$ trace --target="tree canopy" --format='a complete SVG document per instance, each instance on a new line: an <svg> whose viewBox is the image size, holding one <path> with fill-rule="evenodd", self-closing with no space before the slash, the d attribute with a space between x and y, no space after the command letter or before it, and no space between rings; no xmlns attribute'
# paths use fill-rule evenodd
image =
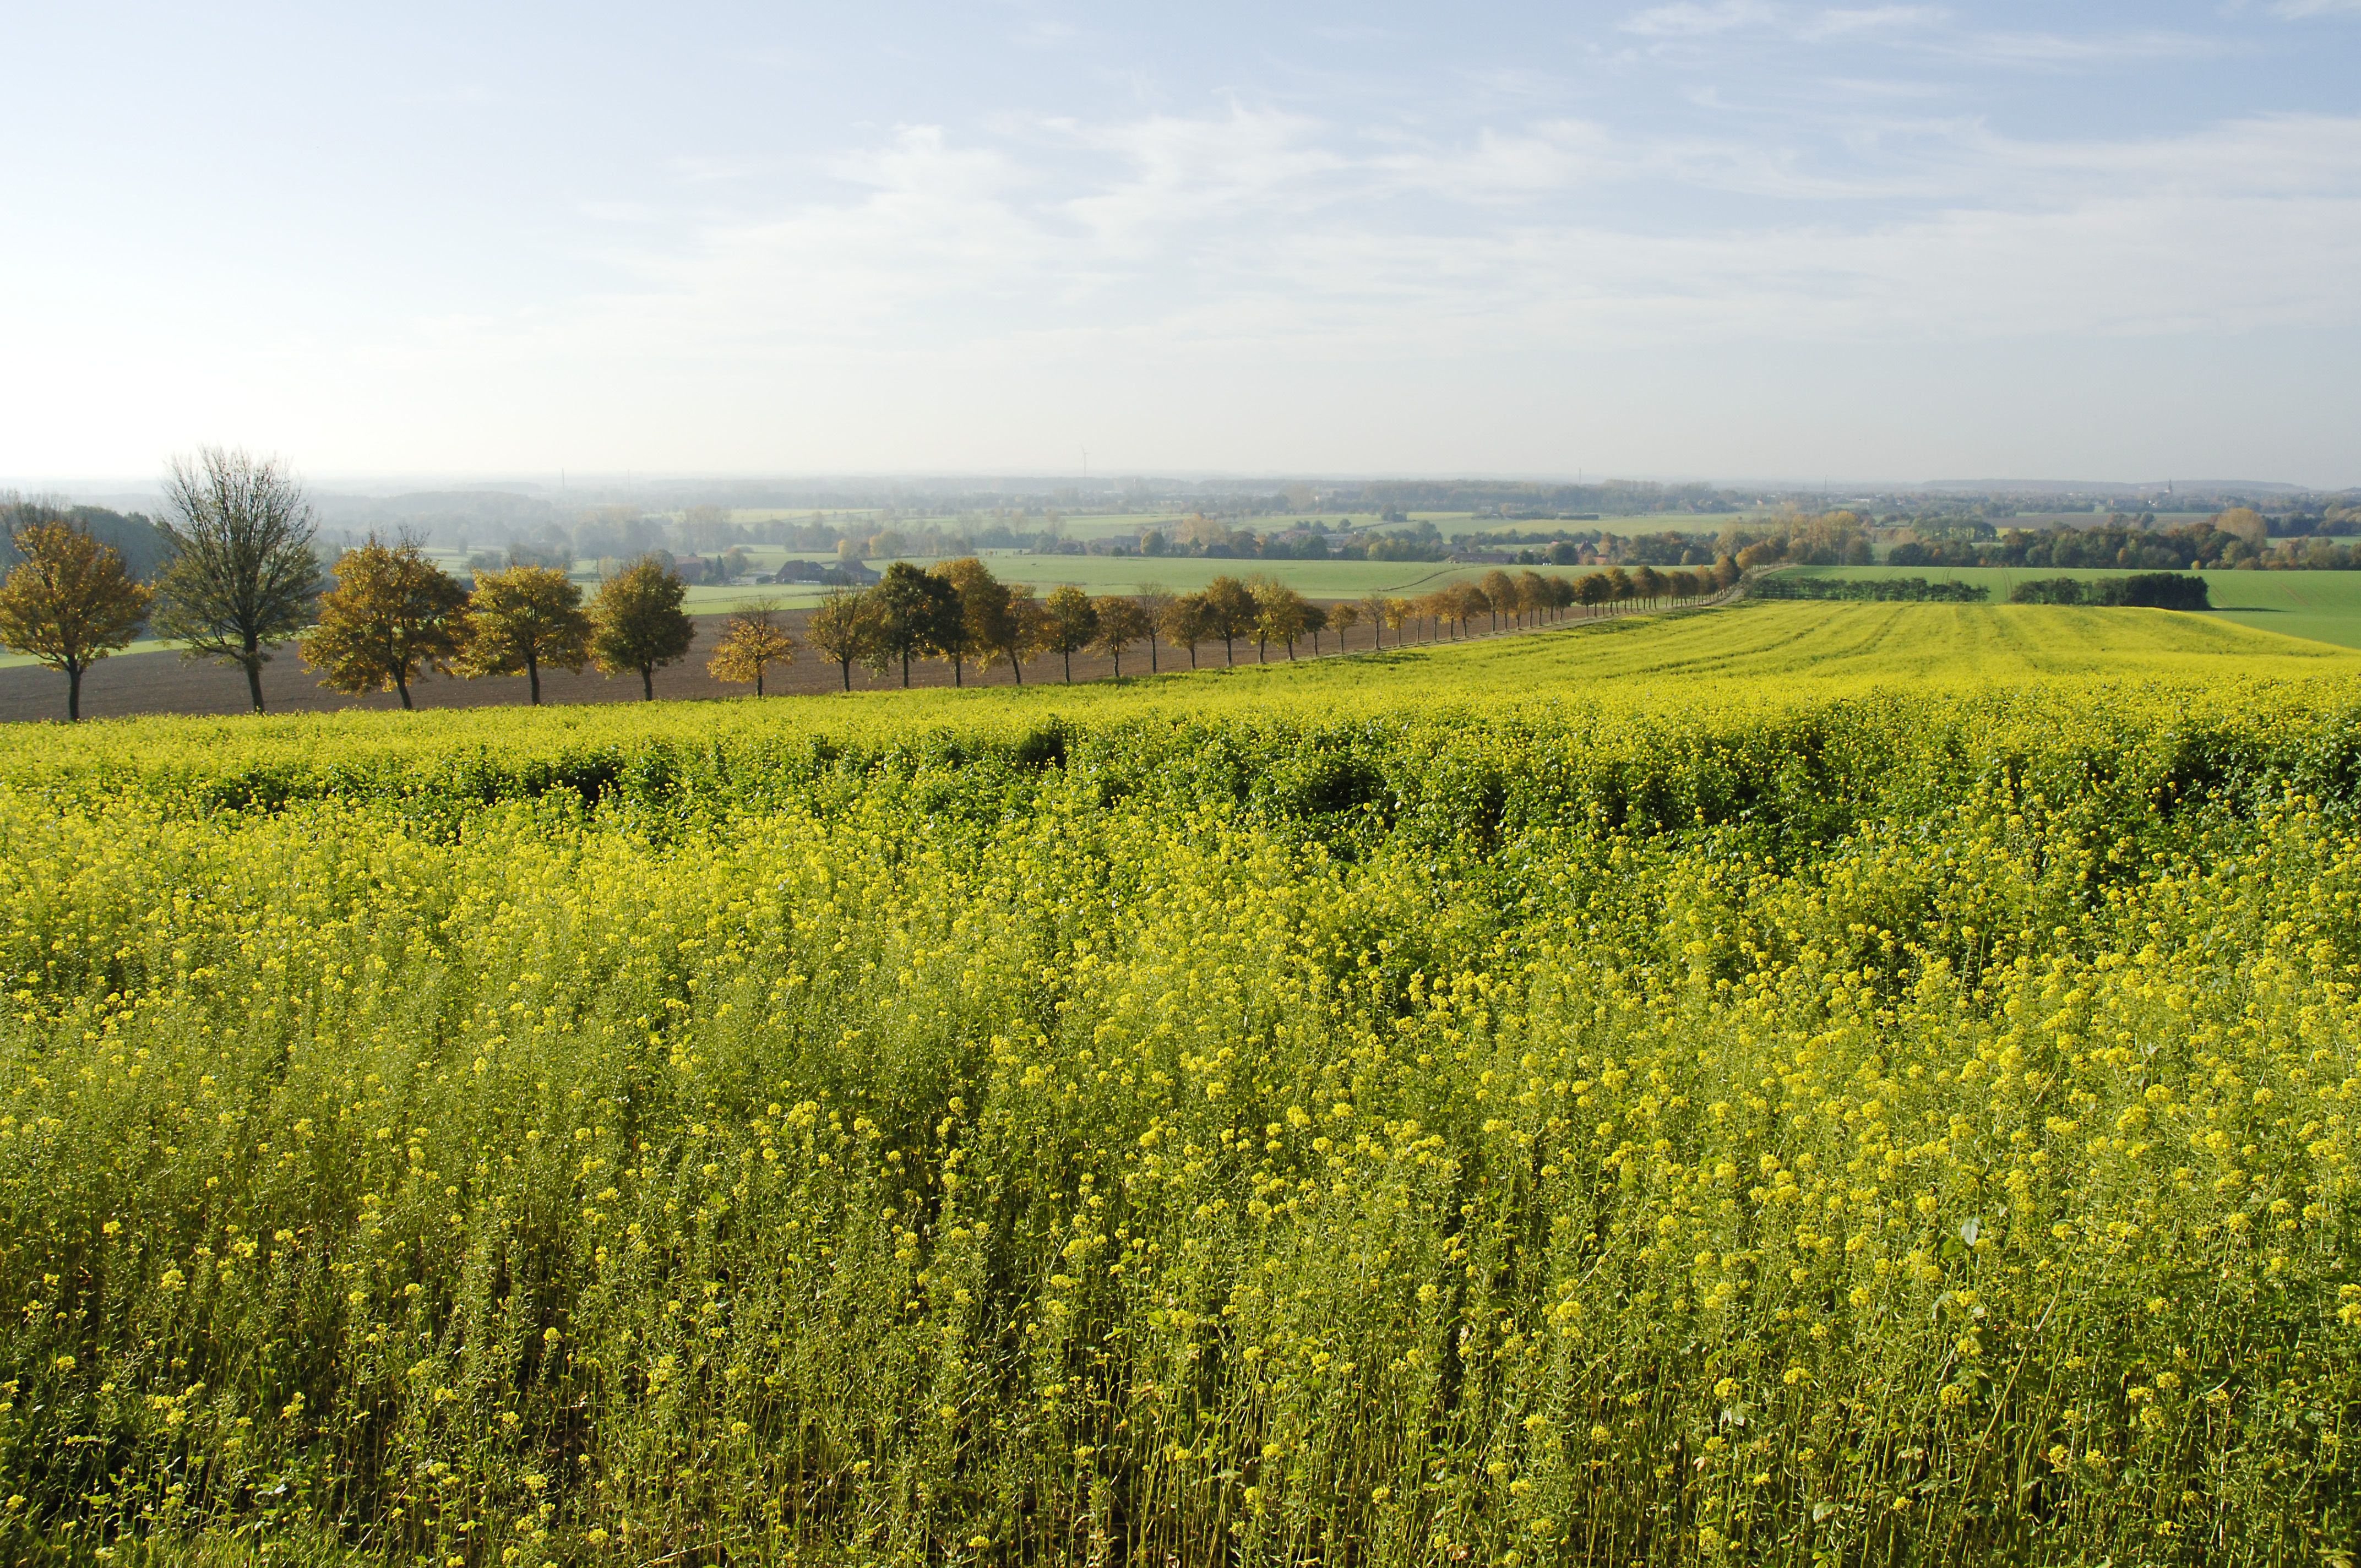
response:
<svg viewBox="0 0 2361 1568"><path fill-rule="evenodd" d="M963 666L970 658L988 658L1005 641L1003 621L1009 612L1007 589L978 558L967 556L938 564L928 574L945 583L952 596L957 613L946 618L934 646L935 655L953 664L955 685L963 685Z"/></svg>
<svg viewBox="0 0 2361 1568"><path fill-rule="evenodd" d="M123 556L82 529L61 520L27 522L9 531L8 542L19 560L0 584L0 644L68 675L68 720L78 721L81 678L93 663L130 642L146 620L154 596L150 589L131 578Z"/></svg>
<svg viewBox="0 0 2361 1568"><path fill-rule="evenodd" d="M839 663L843 690L850 691L850 670L854 663L864 661L881 645L879 607L869 590L836 589L826 596L810 619L806 632L811 645Z"/></svg>
<svg viewBox="0 0 2361 1568"><path fill-rule="evenodd" d="M758 698L764 695L764 679L769 667L792 662L797 644L779 622L779 611L774 602L766 600L740 608L730 616L723 634L708 665L708 672L718 680L753 685Z"/></svg>
<svg viewBox="0 0 2361 1568"><path fill-rule="evenodd" d="M478 574L467 607L460 668L467 676L526 674L532 704L541 703L540 671L545 666L579 672L588 661L594 627L583 607L581 590L561 570L545 566L521 565Z"/></svg>
<svg viewBox="0 0 2361 1568"><path fill-rule="evenodd" d="M1121 679L1120 659L1125 649L1152 635L1153 621L1144 606L1133 598L1121 596L1105 596L1092 601L1095 627L1090 644L1094 651L1106 654L1113 661L1115 678Z"/></svg>
<svg viewBox="0 0 2361 1568"><path fill-rule="evenodd" d="M1231 576L1223 576L1215 577L1198 597L1203 609L1203 624L1206 633L1224 641L1226 663L1235 664L1235 640L1254 630L1260 609L1247 586Z"/></svg>
<svg viewBox="0 0 2361 1568"><path fill-rule="evenodd" d="M1059 653L1063 660L1065 682L1071 684L1071 653L1088 646L1098 631L1097 616L1090 598L1082 588L1069 585L1054 588L1043 605L1041 626L1042 642L1047 651Z"/></svg>
<svg viewBox="0 0 2361 1568"><path fill-rule="evenodd" d="M697 635L694 622L682 608L687 587L666 558L649 554L602 584L590 609L594 627L589 651L598 668L609 676L635 670L642 677L643 699L653 700L653 672L685 658Z"/></svg>
<svg viewBox="0 0 2361 1568"><path fill-rule="evenodd" d="M396 690L405 710L413 707L411 681L427 671L448 671L465 635L466 592L456 581L426 558L414 543L388 546L372 537L366 544L345 553L335 567L335 586L318 599L318 621L300 641L302 656L331 689L354 694L380 690Z"/></svg>
<svg viewBox="0 0 2361 1568"><path fill-rule="evenodd" d="M876 603L876 650L883 657L899 662L903 687L910 685L910 662L951 642L963 641L959 596L948 579L922 571L909 561L897 561L891 564L873 591Z"/></svg>

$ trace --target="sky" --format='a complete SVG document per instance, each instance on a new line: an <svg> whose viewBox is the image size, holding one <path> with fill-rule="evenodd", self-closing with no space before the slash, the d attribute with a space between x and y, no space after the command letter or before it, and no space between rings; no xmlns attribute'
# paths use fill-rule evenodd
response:
<svg viewBox="0 0 2361 1568"><path fill-rule="evenodd" d="M1733 479L2260 478L2333 488L2361 484L2354 372L2361 354L2361 0L1940 5L1718 0L1602 5L147 5L0 0L0 484L146 479L202 442L282 454L311 477L602 474L1455 474Z"/></svg>

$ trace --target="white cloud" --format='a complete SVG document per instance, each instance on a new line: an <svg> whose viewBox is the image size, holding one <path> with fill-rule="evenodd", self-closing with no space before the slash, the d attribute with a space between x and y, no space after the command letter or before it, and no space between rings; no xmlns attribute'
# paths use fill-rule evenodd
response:
<svg viewBox="0 0 2361 1568"><path fill-rule="evenodd" d="M242 135L228 115L126 91L157 114L56 134L0 170L13 213L87 243L16 248L0 292L0 340L36 372L0 392L0 455L160 450L214 436L398 464L537 450L583 464L1018 461L1093 426L1156 461L1402 464L1580 460L1568 430L1620 418L1669 464L1706 463L1776 423L1854 441L1850 417L1804 393L1765 400L1761 385L1831 389L1927 450L1970 428L2006 451L2037 422L2069 444L2103 427L2162 443L2308 429L2313 466L2350 479L2334 378L2361 337L2361 113L2334 96L2330 44L2361 0L2239 0L2155 12L1866 0L1626 0L1542 15L1386 16L1380 29L1070 18L1081 32L1029 31L1030 4L988 8L917 38L890 22L829 30L826 55L774 53L762 36L699 38L679 57L645 54L661 33L586 27L553 68L538 34L463 66L498 91L412 136L383 136L382 95L439 75L360 49L316 108L317 136ZM183 197L192 169L233 169L259 193L231 215ZM596 108L573 131L537 97L563 80ZM139 236L171 230L169 258Z"/></svg>
<svg viewBox="0 0 2361 1568"><path fill-rule="evenodd" d="M686 249L621 255L638 285L504 325L446 322L419 351L813 365L846 356L1023 360L1093 341L1134 356L1450 354L1724 340L1955 343L2032 334L2102 337L2352 323L2361 317L2345 259L2361 247L2361 117L2249 117L2176 138L2050 144L2007 141L1971 123L1923 127L1927 144L1876 176L1827 174L1777 144L1620 138L1592 124L1563 120L1487 133L1463 145L1355 150L1333 127L1304 116L1234 106L1223 114L1046 126L1030 149L963 146L936 126L907 127L831 167L855 192L755 222L708 225ZM1768 203L1752 222L1646 224L1596 195L1616 183L1708 192L1744 190Z"/></svg>

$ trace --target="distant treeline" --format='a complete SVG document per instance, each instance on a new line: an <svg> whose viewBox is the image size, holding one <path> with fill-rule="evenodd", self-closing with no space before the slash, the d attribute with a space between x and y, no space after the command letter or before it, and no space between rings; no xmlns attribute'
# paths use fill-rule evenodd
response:
<svg viewBox="0 0 2361 1568"><path fill-rule="evenodd" d="M1923 578L1848 579L1773 576L1759 579L1748 588L1752 596L1764 598L1859 601L1973 603L1986 601L1989 591L1981 586L1954 582L1934 582Z"/></svg>
<svg viewBox="0 0 2361 1568"><path fill-rule="evenodd" d="M1371 483L1330 496L1330 504L1345 505L1355 501L1388 515L1401 518L1411 512L1457 512L1543 519L1675 512L1711 515L1738 510L1732 498L1706 484L1666 485L1646 482L1609 480L1595 484L1555 484L1467 481L1394 481Z"/></svg>
<svg viewBox="0 0 2361 1568"><path fill-rule="evenodd" d="M2151 608L2185 610L2211 609L2206 582L2199 576L2156 573L2087 581L2068 577L2048 578L2016 584L2008 595L2009 603ZM1759 598L1887 602L1982 603L1989 599L1985 586L1913 577L1879 579L1812 577L1774 575L1758 578L1749 586L1748 594Z"/></svg>
<svg viewBox="0 0 2361 1568"><path fill-rule="evenodd" d="M1991 541L1951 539L1905 541L1894 545L1886 559L1894 565L2146 569L2155 571L2220 569L2361 570L2361 549L2318 537L2278 542L2273 523L2250 509L2235 508L2205 520L2160 528L2152 527L2153 518L2116 517L2092 527L2007 531ZM2345 530L2351 521L2341 512L2310 521L2323 532Z"/></svg>
<svg viewBox="0 0 2361 1568"><path fill-rule="evenodd" d="M41 521L68 521L100 543L118 552L133 577L144 580L154 576L165 562L169 546L165 536L146 515L138 513L125 514L96 506L65 506L0 493L0 573L16 566L23 558L11 543L16 529Z"/></svg>
<svg viewBox="0 0 2361 1568"><path fill-rule="evenodd" d="M2204 610L2212 609L2207 583L2201 577L2166 573L2153 573L2088 581L2067 577L2048 578L2019 583L2010 591L2009 603L2036 604L2155 608L2180 610Z"/></svg>

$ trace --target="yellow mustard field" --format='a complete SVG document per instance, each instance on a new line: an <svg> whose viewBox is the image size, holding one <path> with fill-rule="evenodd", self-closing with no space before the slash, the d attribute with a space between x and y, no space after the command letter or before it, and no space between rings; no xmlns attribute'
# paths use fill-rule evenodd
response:
<svg viewBox="0 0 2361 1568"><path fill-rule="evenodd" d="M2353 1120L2361 1111L2361 686L2349 654L2161 612L1799 604L1097 690L543 712L127 724L28 731L0 762L0 1547L12 1562L1071 1563L2327 1563L2356 1550L2361 1333Z"/></svg>

